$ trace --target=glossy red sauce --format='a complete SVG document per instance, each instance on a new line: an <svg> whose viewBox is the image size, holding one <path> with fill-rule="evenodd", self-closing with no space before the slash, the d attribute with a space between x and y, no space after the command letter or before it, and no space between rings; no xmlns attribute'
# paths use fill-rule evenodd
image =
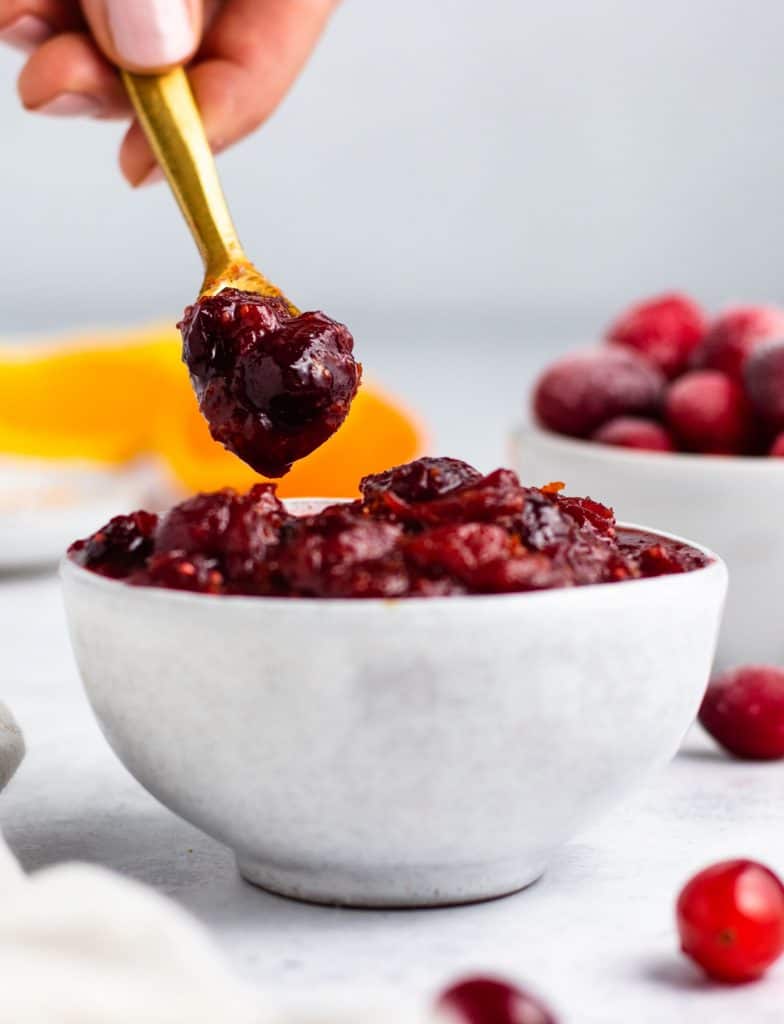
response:
<svg viewBox="0 0 784 1024"><path fill-rule="evenodd" d="M313 515L295 517L278 501L273 484L259 484L243 495L229 489L194 497L174 507L161 519L145 511L117 517L93 535L70 546L70 555L77 563L100 574L136 584L212 593L341 598L436 596L516 592L614 582L689 571L705 565L708 559L696 549L652 534L617 528L612 510L591 499L561 495L556 488L523 487L514 472L501 468L485 476L460 460L425 458L361 480L361 500L332 505Z"/></svg>
<svg viewBox="0 0 784 1024"><path fill-rule="evenodd" d="M360 383L361 367L353 358L353 338L346 327L318 311L293 316L282 298L269 298L228 288L213 296L204 297L187 309L179 326L183 339L183 354L200 406L214 438L264 476L282 477L296 460L306 456L329 438L342 425Z"/></svg>

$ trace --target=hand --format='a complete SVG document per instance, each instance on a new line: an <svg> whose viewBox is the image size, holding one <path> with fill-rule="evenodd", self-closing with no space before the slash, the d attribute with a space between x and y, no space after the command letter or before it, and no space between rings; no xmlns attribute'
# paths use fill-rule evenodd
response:
<svg viewBox="0 0 784 1024"><path fill-rule="evenodd" d="M0 39L30 54L17 84L23 105L31 111L61 116L86 115L101 118L129 118L133 115L115 66L143 72L159 71L181 63L188 63L190 80L213 149L219 152L253 131L275 110L306 61L338 0L80 0L0 0ZM161 175L139 124L133 121L120 147L120 167L133 187L158 179Z"/></svg>

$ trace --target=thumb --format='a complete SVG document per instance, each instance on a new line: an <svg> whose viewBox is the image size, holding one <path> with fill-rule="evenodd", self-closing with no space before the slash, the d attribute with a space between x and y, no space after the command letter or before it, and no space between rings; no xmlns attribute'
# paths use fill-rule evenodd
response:
<svg viewBox="0 0 784 1024"><path fill-rule="evenodd" d="M199 45L203 21L203 0L81 0L82 9L98 45L111 62L131 71L154 73L188 61Z"/></svg>

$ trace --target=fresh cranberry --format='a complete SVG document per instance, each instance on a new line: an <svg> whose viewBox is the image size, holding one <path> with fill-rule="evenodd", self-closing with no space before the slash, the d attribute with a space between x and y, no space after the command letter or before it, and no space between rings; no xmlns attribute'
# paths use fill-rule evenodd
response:
<svg viewBox="0 0 784 1024"><path fill-rule="evenodd" d="M640 357L618 346L574 354L555 363L540 377L534 392L534 412L540 424L554 432L577 437L588 437L609 420L624 415L645 415L657 411L663 392L665 379L659 370Z"/></svg>
<svg viewBox="0 0 784 1024"><path fill-rule="evenodd" d="M710 683L699 713L700 722L719 744L738 757L749 759L784 759L784 668L769 666L747 666L728 671Z"/></svg>
<svg viewBox="0 0 784 1024"><path fill-rule="evenodd" d="M670 378L675 377L687 368L692 353L705 335L706 321L703 311L688 297L675 293L656 297L633 306L625 312L611 325L606 334L607 341L633 350L643 356Z"/></svg>
<svg viewBox="0 0 784 1024"><path fill-rule="evenodd" d="M130 578L130 582L139 585L149 585L172 589L215 594L222 592L224 580L217 561L199 553L187 554L177 551L153 555L150 559L146 570Z"/></svg>
<svg viewBox="0 0 784 1024"><path fill-rule="evenodd" d="M732 860L715 864L694 876L681 891L677 903L677 922L683 952L696 961L711 978L728 983L741 983L759 978L778 958L784 949L784 887L778 877L765 866L750 860Z"/></svg>
<svg viewBox="0 0 784 1024"><path fill-rule="evenodd" d="M745 362L752 352L765 340L784 336L784 311L774 307L736 307L725 312L712 324L702 344L695 353L694 364L697 368L718 370L740 381L742 377Z"/></svg>
<svg viewBox="0 0 784 1024"><path fill-rule="evenodd" d="M279 477L289 470L292 462L312 452L337 430L345 419L360 382L361 368L353 358L353 339L347 328L318 311L292 316L283 301L227 288L216 295L204 297L186 310L180 328L183 338L183 358L188 366L201 409L208 422L213 437L262 474Z"/></svg>
<svg viewBox="0 0 784 1024"><path fill-rule="evenodd" d="M74 542L69 549L69 554L80 565L102 575L113 578L121 578L142 567L153 549L153 538L158 516L144 511L138 511L127 515L116 516L105 526L86 539Z"/></svg>
<svg viewBox="0 0 784 1024"><path fill-rule="evenodd" d="M755 412L773 429L777 431L784 430L784 340L766 342L757 348L747 360L744 371L744 375L747 391Z"/></svg>
<svg viewBox="0 0 784 1024"><path fill-rule="evenodd" d="M444 991L437 999L436 1008L443 1017L457 1024L556 1024L556 1019L542 1003L530 994L503 980L496 978L478 976L456 983Z"/></svg>
<svg viewBox="0 0 784 1024"><path fill-rule="evenodd" d="M664 426L652 420L639 417L618 417L601 426L590 438L599 443L614 446L651 451L668 452L675 450L674 442L670 433Z"/></svg>
<svg viewBox="0 0 784 1024"><path fill-rule="evenodd" d="M752 415L742 388L738 383L719 371L711 370L690 371L670 385L665 400L665 413L668 425L683 447L694 452L718 454L739 454L749 444L753 429Z"/></svg>
<svg viewBox="0 0 784 1024"><path fill-rule="evenodd" d="M784 432L781 432L775 439L770 449L769 455L776 457L784 457Z"/></svg>

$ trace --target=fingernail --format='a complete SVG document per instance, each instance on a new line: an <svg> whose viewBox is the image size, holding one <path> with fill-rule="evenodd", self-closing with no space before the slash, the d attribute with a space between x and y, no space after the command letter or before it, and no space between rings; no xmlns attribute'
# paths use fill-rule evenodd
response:
<svg viewBox="0 0 784 1024"><path fill-rule="evenodd" d="M164 175L159 165L155 164L148 172L137 184L136 187L146 187L146 186L158 183L164 180Z"/></svg>
<svg viewBox="0 0 784 1024"><path fill-rule="evenodd" d="M22 15L8 25L0 31L0 41L27 53L31 53L42 43L54 35L54 30L45 20L35 15Z"/></svg>
<svg viewBox="0 0 784 1024"><path fill-rule="evenodd" d="M62 117L83 116L92 116L98 113L102 108L102 104L97 100L89 95L72 92L66 92L57 96L51 101L33 109L37 113Z"/></svg>
<svg viewBox="0 0 784 1024"><path fill-rule="evenodd" d="M154 68L183 61L190 55L195 42L193 28L185 0L107 0L107 10L110 31L119 56L131 65Z"/></svg>

